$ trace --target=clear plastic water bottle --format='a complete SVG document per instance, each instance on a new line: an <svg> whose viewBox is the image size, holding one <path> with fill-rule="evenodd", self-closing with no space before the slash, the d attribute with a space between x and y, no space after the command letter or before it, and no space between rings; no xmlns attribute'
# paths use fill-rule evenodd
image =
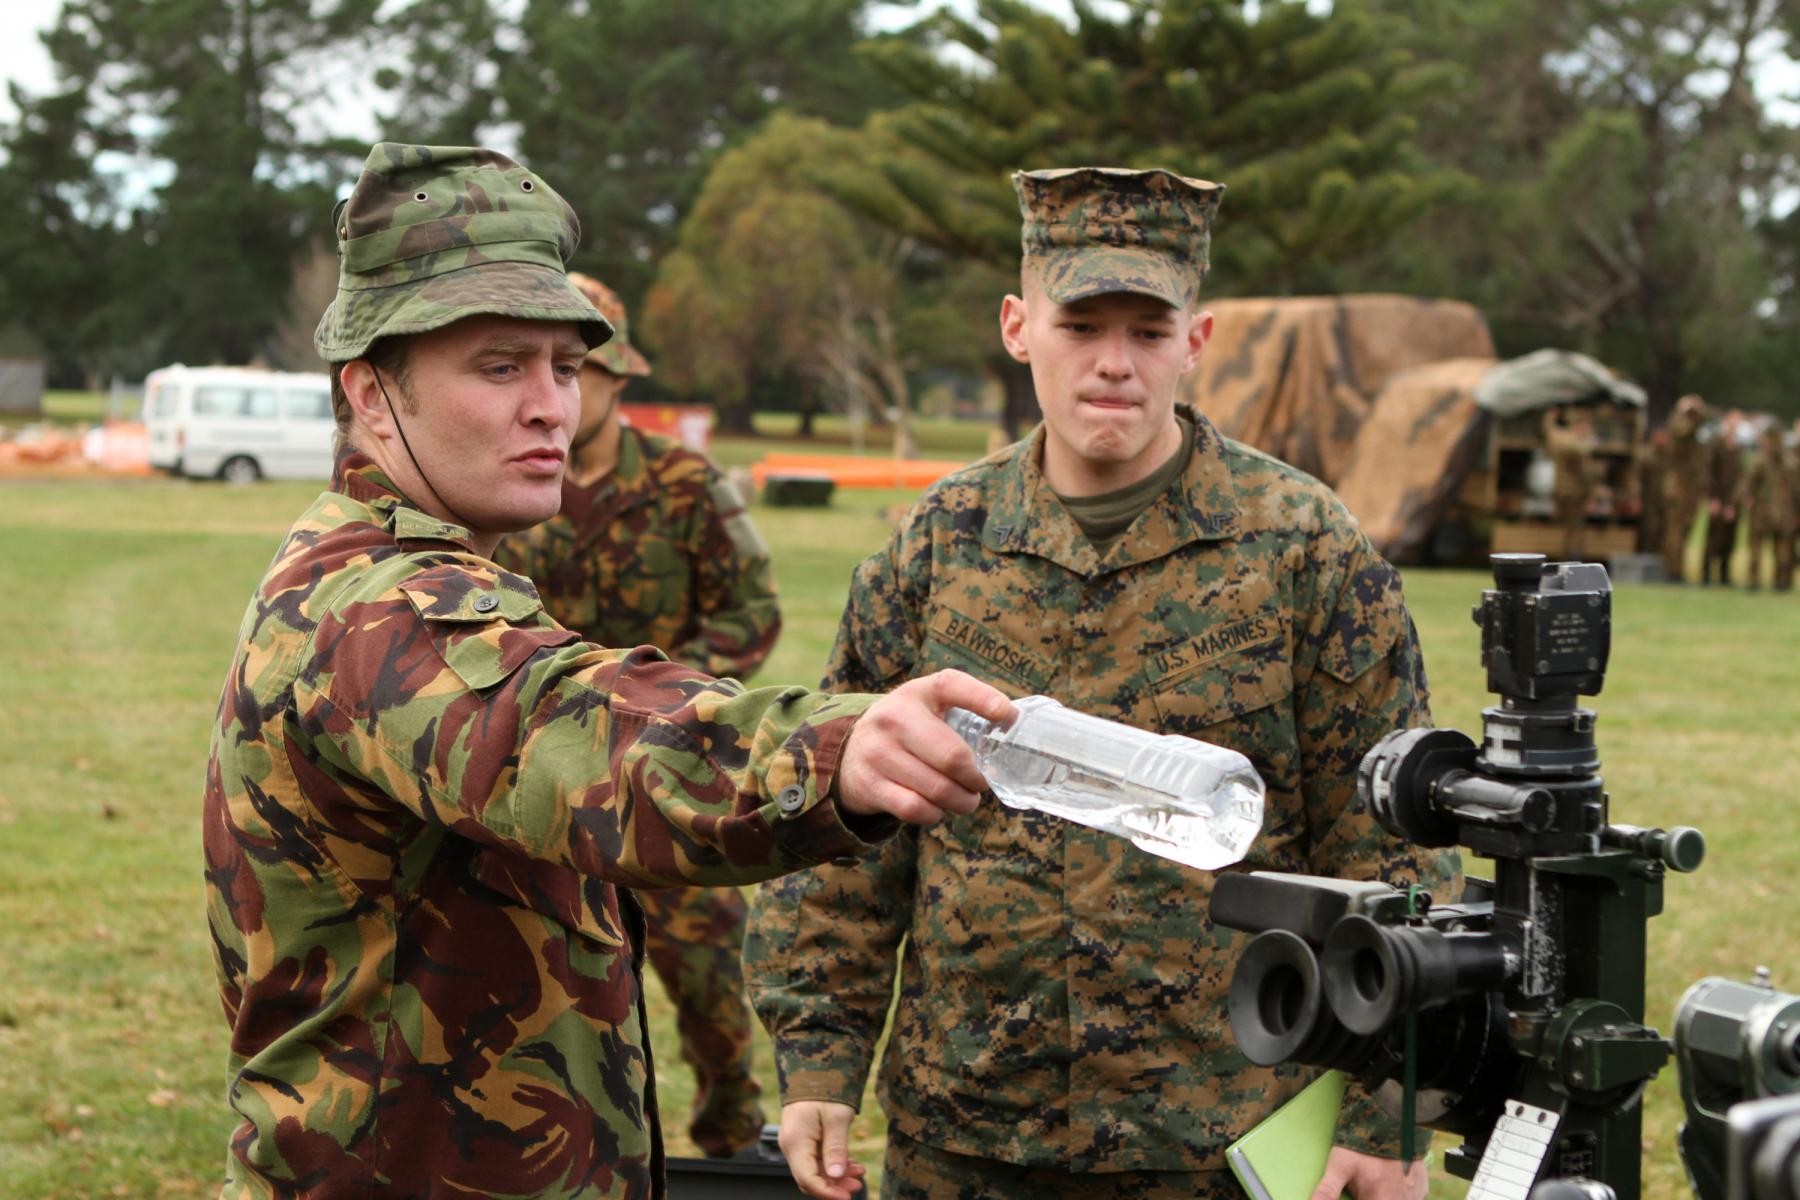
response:
<svg viewBox="0 0 1800 1200"><path fill-rule="evenodd" d="M1004 728L966 710L953 708L945 715L948 723L974 751L981 770L996 796L1010 807L1040 811L1124 837L1142 849L1195 868L1213 870L1241 861L1261 829L1265 787L1248 758L1235 751L1187 737L1155 734L1069 709L1049 697L1032 696L1016 701L1019 717Z"/></svg>

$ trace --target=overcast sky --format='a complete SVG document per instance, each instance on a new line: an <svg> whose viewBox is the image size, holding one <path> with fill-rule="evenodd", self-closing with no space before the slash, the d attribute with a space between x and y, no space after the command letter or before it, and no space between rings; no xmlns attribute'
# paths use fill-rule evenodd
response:
<svg viewBox="0 0 1800 1200"><path fill-rule="evenodd" d="M7 23L17 32L0 40L0 81L21 83L30 92L43 92L53 81L49 61L37 34L52 26L61 8L62 0L5 0L8 13ZM0 89L0 119L11 120L16 114L5 89Z"/></svg>

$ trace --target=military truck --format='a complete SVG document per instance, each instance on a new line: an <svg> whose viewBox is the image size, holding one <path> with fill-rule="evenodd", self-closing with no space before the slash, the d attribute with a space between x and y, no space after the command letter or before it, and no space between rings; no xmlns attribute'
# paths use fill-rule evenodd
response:
<svg viewBox="0 0 1800 1200"><path fill-rule="evenodd" d="M1221 300L1207 305L1215 315L1214 337L1191 383L1190 398L1222 431L1302 468L1336 489L1381 552L1395 563L1478 563L1497 550L1563 554L1563 532L1553 518L1554 474L1545 436L1546 424L1585 416L1596 427L1584 557L1608 561L1635 551L1640 507L1638 481L1645 439L1644 393L1591 358L1551 349L1502 363L1478 309L1458 302L1373 294L1369 296Z"/></svg>

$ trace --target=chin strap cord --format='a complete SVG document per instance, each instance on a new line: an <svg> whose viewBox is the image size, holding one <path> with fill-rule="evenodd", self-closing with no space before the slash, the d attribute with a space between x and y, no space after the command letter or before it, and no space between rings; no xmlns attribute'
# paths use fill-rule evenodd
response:
<svg viewBox="0 0 1800 1200"><path fill-rule="evenodd" d="M437 499L448 510L441 493L437 491L411 448L398 414L382 381L380 371L370 365L401 439L403 446L422 481Z"/></svg>

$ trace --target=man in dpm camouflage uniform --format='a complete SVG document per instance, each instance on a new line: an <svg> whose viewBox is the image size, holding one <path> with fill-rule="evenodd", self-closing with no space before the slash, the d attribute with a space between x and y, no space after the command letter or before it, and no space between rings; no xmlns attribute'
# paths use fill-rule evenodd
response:
<svg viewBox="0 0 1800 1200"><path fill-rule="evenodd" d="M242 1121L229 1139L225 1197L649 1197L663 1194L660 1139L637 971L642 915L617 885L733 884L864 851L894 824L973 809L981 782L972 757L938 717L946 706L972 703L1006 719L1005 698L963 675L907 697L825 697L790 688L750 692L669 662L655 649L600 649L548 619L530 583L488 559L498 538L556 512L583 358L611 329L563 275L579 234L573 211L542 179L493 151L384 144L374 147L353 193L335 215L341 280L315 339L331 369L342 443L331 485L295 523L249 604L220 702L205 790L203 829L209 920L230 1042L228 1100Z"/></svg>
<svg viewBox="0 0 1800 1200"><path fill-rule="evenodd" d="M614 327L611 340L589 352L580 373L581 404L558 514L543 524L503 540L494 561L533 580L551 617L591 642L608 647L655 646L674 660L708 673L743 680L755 672L773 647L781 625L769 555L734 487L706 457L673 439L632 430L620 421L620 399L630 378L650 374L648 363L630 341L625 306L609 287L585 275L570 273L568 280ZM736 888L668 888L638 893L648 923L645 951L675 1006L682 1056L696 1075L696 1097L688 1133L705 1154L724 1157L757 1141L764 1120L753 1070L751 1017L743 991L739 959L747 905Z"/></svg>
<svg viewBox="0 0 1800 1200"><path fill-rule="evenodd" d="M1362 754L1391 729L1428 720L1422 661L1397 578L1328 489L1295 469L1229 440L1175 397L1210 335L1211 317L1196 308L1220 186L1163 172L1082 168L1015 175L1024 220L1022 294L1004 299L1000 330L1009 353L1030 366L1045 422L1029 439L950 476L926 492L887 545L858 568L825 683L848 690L889 688L952 666L980 675L1014 696L1043 692L1081 711L1229 746L1249 755L1268 785L1266 822L1246 867L1422 883L1447 898L1459 888L1455 856L1423 853L1387 837L1355 799L1354 774ZM1146 854L1123 840L1047 816L989 805L973 816L886 843L862 869L818 868L760 890L744 952L753 1001L773 1037L783 1086L782 1143L799 1182L814 1196L842 1198L861 1165L847 1163L846 1132L883 1029L901 941L900 990L878 1088L890 1124L883 1198L1238 1196L1223 1149L1316 1075L1305 1067L1253 1068L1237 1051L1225 1012L1228 982L1245 939L1208 921L1212 875ZM1351 1094L1321 1195L1422 1196L1425 1166L1398 1163L1399 1131L1360 1091Z"/></svg>
<svg viewBox="0 0 1800 1200"><path fill-rule="evenodd" d="M1597 465L1593 457L1596 445L1594 426L1591 417L1567 411L1553 410L1546 413L1543 421L1544 443L1555 470L1553 490L1553 516L1562 536L1560 557L1580 561L1585 555L1587 512L1597 479Z"/></svg>
<svg viewBox="0 0 1800 1200"><path fill-rule="evenodd" d="M1700 440L1700 431L1707 418L1707 408L1701 396L1690 394L1680 398L1664 427L1666 440L1660 455L1663 534L1662 552L1665 578L1671 582L1684 581L1686 549L1700 506L1709 468L1708 446Z"/></svg>
<svg viewBox="0 0 1800 1200"><path fill-rule="evenodd" d="M1760 431L1757 450L1746 473L1741 494L1741 508L1748 512L1749 538L1748 585L1753 591L1761 586L1765 549L1773 559L1773 586L1778 592L1791 590L1795 565L1796 526L1800 523L1800 498L1796 486L1800 479L1800 449L1785 446L1781 423L1772 420Z"/></svg>
<svg viewBox="0 0 1800 1200"><path fill-rule="evenodd" d="M1706 491L1707 520L1703 543L1702 584L1712 584L1715 574L1720 585L1730 585L1730 563L1736 545L1745 462L1745 454L1741 436L1745 426L1743 415L1735 408L1725 413L1708 448Z"/></svg>

